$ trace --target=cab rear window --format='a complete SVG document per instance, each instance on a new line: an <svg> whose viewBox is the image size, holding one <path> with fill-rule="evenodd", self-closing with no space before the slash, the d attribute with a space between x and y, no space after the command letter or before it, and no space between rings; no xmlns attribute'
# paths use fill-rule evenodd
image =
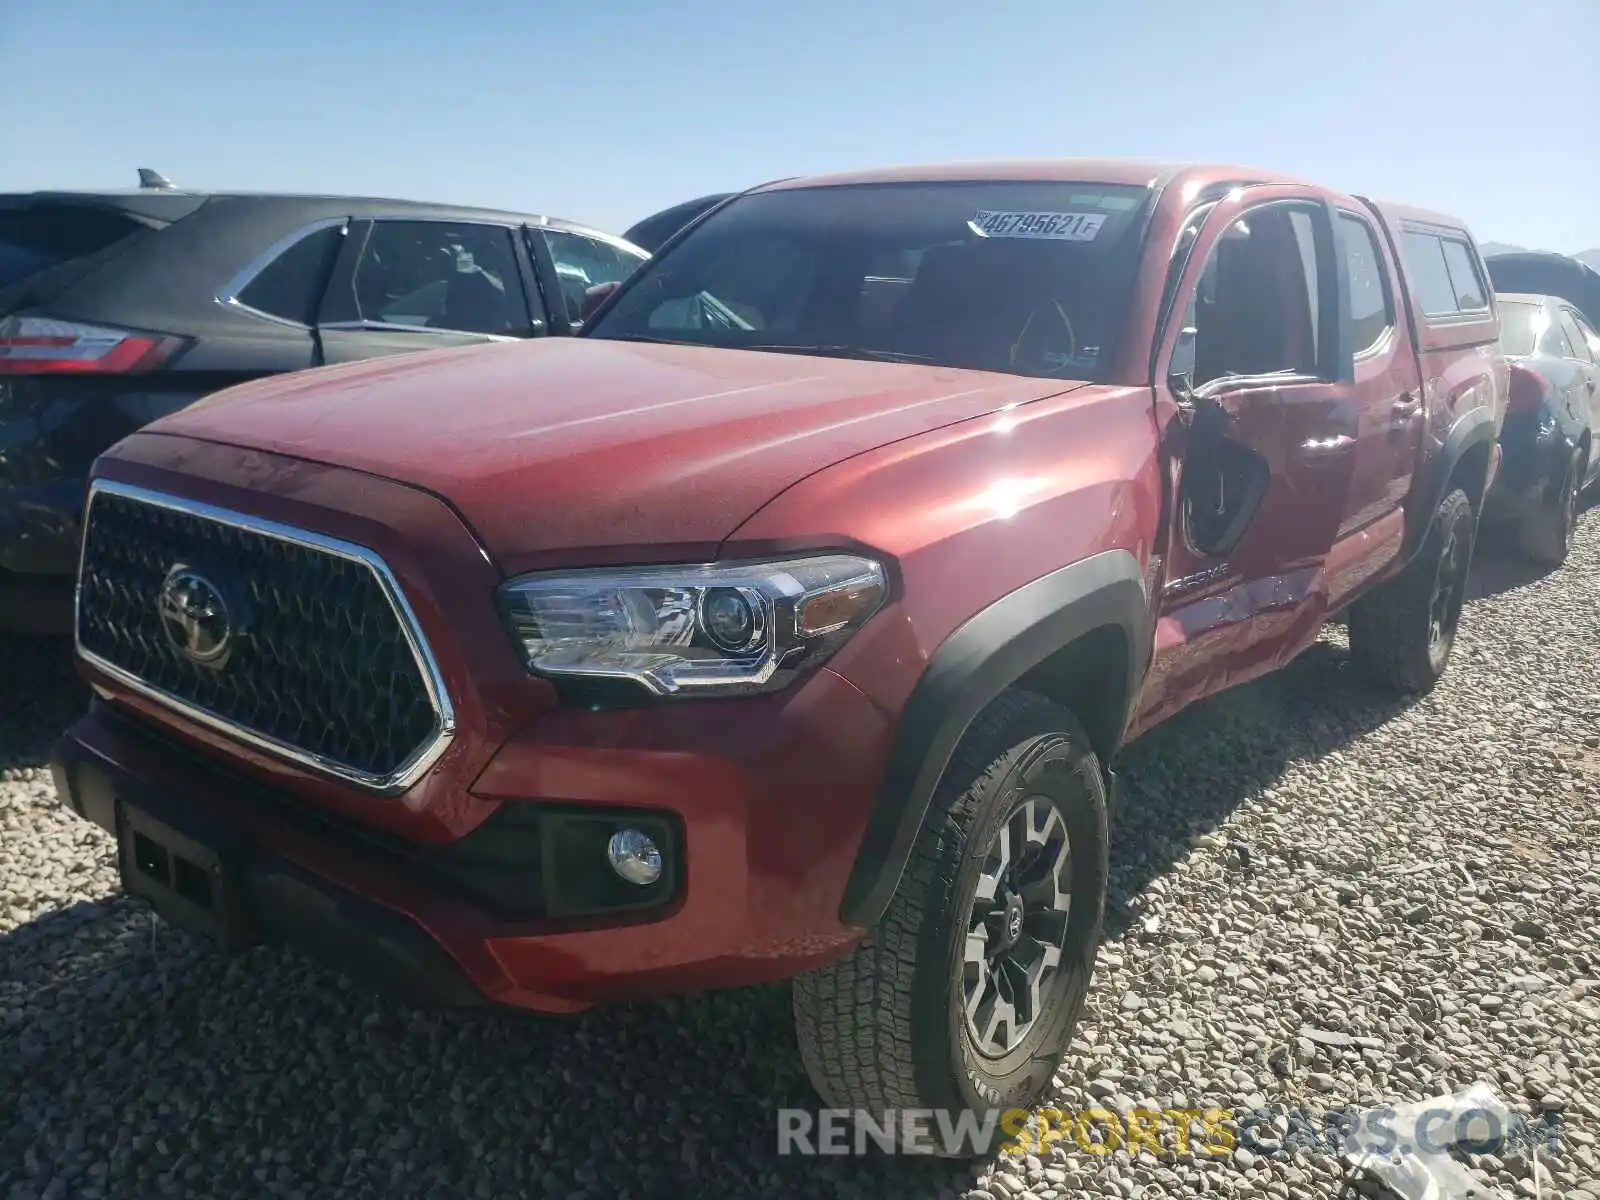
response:
<svg viewBox="0 0 1600 1200"><path fill-rule="evenodd" d="M141 231L145 226L124 215L88 206L65 204L37 204L27 208L0 211L0 288L19 283L55 266L102 252Z"/></svg>
<svg viewBox="0 0 1600 1200"><path fill-rule="evenodd" d="M1402 236L1403 255L1412 286L1426 317L1435 320L1487 314L1489 309L1488 293L1475 262L1475 256L1465 241L1459 238L1422 231L1406 231Z"/></svg>

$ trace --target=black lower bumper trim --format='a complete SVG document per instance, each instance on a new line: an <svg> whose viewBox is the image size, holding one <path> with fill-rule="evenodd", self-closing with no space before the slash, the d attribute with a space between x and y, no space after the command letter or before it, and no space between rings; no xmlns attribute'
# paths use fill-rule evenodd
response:
<svg viewBox="0 0 1600 1200"><path fill-rule="evenodd" d="M192 877L197 862L226 873L226 895L238 911L219 914L156 879L154 871L135 877L129 890L143 896L174 923L204 930L229 949L261 941L292 945L365 986L426 1006L467 1007L485 1004L485 998L452 957L417 924L403 915L323 880L290 861L248 845L215 809L153 787L109 763L69 735L59 741L51 762L58 793L80 815L118 837L126 860L133 838L123 838L128 822L119 820L119 807L138 813L142 851L158 860L172 855L171 879L187 870ZM124 863L125 876L140 869Z"/></svg>

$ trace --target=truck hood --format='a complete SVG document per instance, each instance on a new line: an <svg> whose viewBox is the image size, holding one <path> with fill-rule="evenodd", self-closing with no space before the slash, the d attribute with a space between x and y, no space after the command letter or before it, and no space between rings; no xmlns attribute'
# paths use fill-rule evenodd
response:
<svg viewBox="0 0 1600 1200"><path fill-rule="evenodd" d="M628 555L637 561L710 551L774 495L814 472L878 446L1006 407L1081 387L1082 383L911 364L580 338L552 338L397 356L271 378L227 389L148 426L146 431L235 445L352 469L423 488L451 502L503 567L526 569L537 560Z"/></svg>

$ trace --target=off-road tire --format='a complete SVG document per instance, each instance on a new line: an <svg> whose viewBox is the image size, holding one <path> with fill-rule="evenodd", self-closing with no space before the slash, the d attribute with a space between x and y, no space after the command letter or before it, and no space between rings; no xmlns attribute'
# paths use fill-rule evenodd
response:
<svg viewBox="0 0 1600 1200"><path fill-rule="evenodd" d="M1579 495L1586 459L1583 448L1575 450L1560 478L1552 482L1539 509L1524 519L1518 530L1518 540L1523 556L1531 562L1554 569L1564 564L1572 547L1575 530Z"/></svg>
<svg viewBox="0 0 1600 1200"><path fill-rule="evenodd" d="M1406 694L1426 694L1444 674L1453 647L1476 535L1476 514L1464 489L1452 488L1441 500L1418 553L1401 573L1350 607L1348 629L1351 658L1358 669L1373 682ZM1442 561L1454 538L1463 540L1456 544L1459 574L1443 638L1437 642L1432 635L1433 610Z"/></svg>
<svg viewBox="0 0 1600 1200"><path fill-rule="evenodd" d="M941 779L901 881L883 919L851 955L795 980L793 1006L801 1055L812 1082L828 1107L867 1111L879 1122L888 1110L929 1109L977 1117L1029 1106L1048 1088L1082 1010L1101 930L1107 872L1107 800L1100 762L1074 714L1033 693L1015 690L1004 693L971 724ZM1030 1031L1003 1058L984 1058L973 1044L962 1006L963 949L982 860L1000 828L1030 795L1052 804L1067 830L1070 904L1060 962ZM993 1146L903 1146L958 1157L993 1150Z"/></svg>

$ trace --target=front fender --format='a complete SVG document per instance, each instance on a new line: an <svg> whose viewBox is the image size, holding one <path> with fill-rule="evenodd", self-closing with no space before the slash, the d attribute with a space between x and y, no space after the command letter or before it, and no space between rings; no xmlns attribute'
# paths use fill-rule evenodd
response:
<svg viewBox="0 0 1600 1200"><path fill-rule="evenodd" d="M1496 423L1492 412L1479 408L1465 414L1451 426L1434 458L1433 469L1426 473L1420 486L1413 486L1412 502L1407 504L1407 543L1404 557L1407 561L1421 546L1434 515L1464 459L1478 447L1488 447L1484 454L1484 478L1476 482L1476 492L1469 488L1476 513L1480 514L1490 481L1488 473L1493 460L1493 452L1497 437Z"/></svg>
<svg viewBox="0 0 1600 1200"><path fill-rule="evenodd" d="M1049 659L1098 631L1107 630L1125 641L1122 678L1111 680L1102 701L1111 712L1095 725L1111 732L1096 749L1106 757L1120 740L1149 661L1153 639L1149 607L1138 559L1128 550L1107 550L1041 577L1004 596L963 623L935 650L903 709L886 771L844 894L839 915L846 924L869 927L877 923L895 893L942 775L971 722L995 697Z"/></svg>

